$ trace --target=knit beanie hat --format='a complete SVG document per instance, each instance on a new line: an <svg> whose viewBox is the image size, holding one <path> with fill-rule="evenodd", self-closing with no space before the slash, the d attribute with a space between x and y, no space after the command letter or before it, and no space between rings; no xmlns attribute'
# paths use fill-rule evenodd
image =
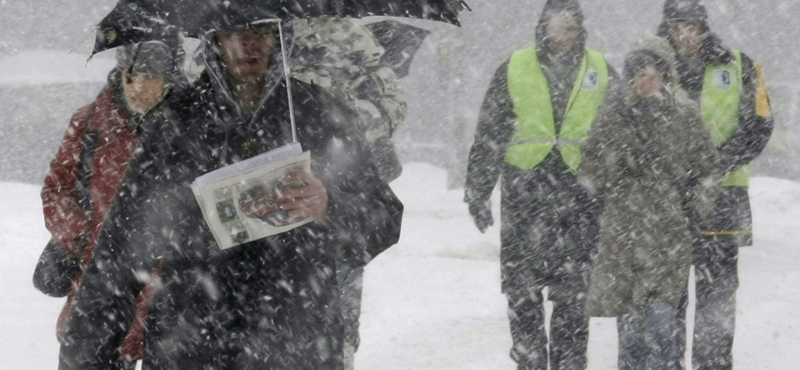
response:
<svg viewBox="0 0 800 370"><path fill-rule="evenodd" d="M655 53L648 50L635 50L625 59L624 72L625 81L632 81L635 75L650 65L661 74L665 82L670 82L673 78L670 66L667 61L666 61Z"/></svg>
<svg viewBox="0 0 800 370"><path fill-rule="evenodd" d="M706 23L708 19L708 14L706 8L700 2L700 0L666 0L663 11L663 18L665 22L670 23L692 20L697 20Z"/></svg>
<svg viewBox="0 0 800 370"><path fill-rule="evenodd" d="M116 59L119 67L126 69L131 73L141 73L171 77L176 62L173 51L163 41L149 41L136 44L122 46L117 48Z"/></svg>

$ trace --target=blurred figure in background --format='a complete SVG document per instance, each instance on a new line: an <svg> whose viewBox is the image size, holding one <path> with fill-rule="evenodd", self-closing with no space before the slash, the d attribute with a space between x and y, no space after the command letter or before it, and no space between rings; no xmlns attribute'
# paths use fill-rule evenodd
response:
<svg viewBox="0 0 800 370"><path fill-rule="evenodd" d="M663 21L658 30L658 35L668 39L676 54L678 76L681 88L700 106L702 115L721 156L722 165L726 176L723 190L711 215L700 227L702 235L696 243L694 253L696 304L692 358L693 368L701 370L730 370L733 365L732 350L735 328L735 293L738 287L738 248L752 245L752 221L748 191L750 174L749 165L764 149L772 133L774 125L769 101L760 66L740 51L728 48L709 28L707 11L699 0L666 0L663 12ZM689 293L683 298L678 315L679 353L683 354L686 346L686 326L685 319ZM685 368L682 355L679 368Z"/></svg>
<svg viewBox="0 0 800 370"><path fill-rule="evenodd" d="M405 119L407 112L406 95L392 69L380 63L384 50L372 33L356 20L333 17L319 17L293 20L294 41L296 49L291 60L290 71L295 79L318 86L350 105L358 115L358 125L362 129L382 180L388 183L398 177L403 170L390 138ZM346 261L338 266L337 275L340 285L340 298L338 302L343 316L345 331L344 353L345 370L353 369L354 355L361 343L358 331L363 283L364 261Z"/></svg>

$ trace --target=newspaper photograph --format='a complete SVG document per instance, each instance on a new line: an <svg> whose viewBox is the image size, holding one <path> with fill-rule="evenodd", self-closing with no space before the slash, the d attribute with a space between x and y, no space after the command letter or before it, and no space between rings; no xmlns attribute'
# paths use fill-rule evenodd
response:
<svg viewBox="0 0 800 370"><path fill-rule="evenodd" d="M211 172L196 179L191 186L206 221L219 247L224 249L285 232L313 221L313 217L298 219L290 219L287 212L278 208L276 200L284 189L305 186L301 181L286 182L283 177L294 172L303 171L310 172L310 152L303 152L299 144L294 143L263 154Z"/></svg>

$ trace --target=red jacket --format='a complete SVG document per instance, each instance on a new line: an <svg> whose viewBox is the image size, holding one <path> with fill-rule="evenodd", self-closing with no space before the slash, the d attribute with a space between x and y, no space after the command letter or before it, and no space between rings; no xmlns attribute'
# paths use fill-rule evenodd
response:
<svg viewBox="0 0 800 370"><path fill-rule="evenodd" d="M74 114L57 153L51 164L41 193L46 227L73 257L77 251L77 239L82 234L87 234L86 244L80 257L82 270L89 265L103 221L139 141L135 126L131 120L127 109L118 102L112 89L107 86L101 91L94 103L83 107ZM90 119L88 129L97 133L97 141L91 169L90 186L92 216L90 221L84 211L77 203L78 173L83 145L82 140L86 126L86 118ZM154 279L137 299L137 318L134 322L124 345L125 351L122 356L141 357L141 342L144 321L154 290ZM58 339L62 339L64 329L82 278L81 272L75 278L66 303L58 319L57 328Z"/></svg>

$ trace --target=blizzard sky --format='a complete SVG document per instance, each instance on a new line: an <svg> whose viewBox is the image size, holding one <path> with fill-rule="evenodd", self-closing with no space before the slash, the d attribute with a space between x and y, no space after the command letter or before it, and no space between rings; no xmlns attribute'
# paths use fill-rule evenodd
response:
<svg viewBox="0 0 800 370"><path fill-rule="evenodd" d="M514 369L508 354L510 342L504 297L499 292L499 229L496 225L483 235L476 231L461 200L462 190L447 191L444 171L425 164L410 164L393 186L406 205L402 242L372 263L366 271L361 351L357 354L357 369ZM755 246L742 250L735 353L737 370L786 369L800 368L800 316L795 312L800 305L800 226L800 184L763 177L755 179L751 192L755 225ZM462 16L463 28L429 25L440 32L431 35L416 57L410 76L402 82L409 91L411 112L406 124L406 131L442 131L433 123L459 121L457 127L469 138L479 105L493 70L516 50L530 45L544 0L468 0L473 11ZM113 63L109 52L86 64L94 38L93 26L113 7L114 0L0 0L0 87L59 82L102 82ZM49 237L43 225L37 184L0 183L4 211L0 215L0 268L3 272L0 288L0 370L55 368L57 351L53 328L62 300L45 297L33 289L30 279L36 259ZM780 127L797 132L796 116L800 78L800 40L800 2L793 0L704 0L711 16L711 27L731 46L740 48L765 66L765 75ZM660 17L663 0L583 0L591 46L607 53L610 62L619 69L628 45L642 33L654 33ZM616 334L612 320L593 320L590 344L590 369L615 369ZM55 152L52 143L31 150ZM4 128L10 117L0 118L0 128ZM63 107L73 112L79 105Z"/></svg>

